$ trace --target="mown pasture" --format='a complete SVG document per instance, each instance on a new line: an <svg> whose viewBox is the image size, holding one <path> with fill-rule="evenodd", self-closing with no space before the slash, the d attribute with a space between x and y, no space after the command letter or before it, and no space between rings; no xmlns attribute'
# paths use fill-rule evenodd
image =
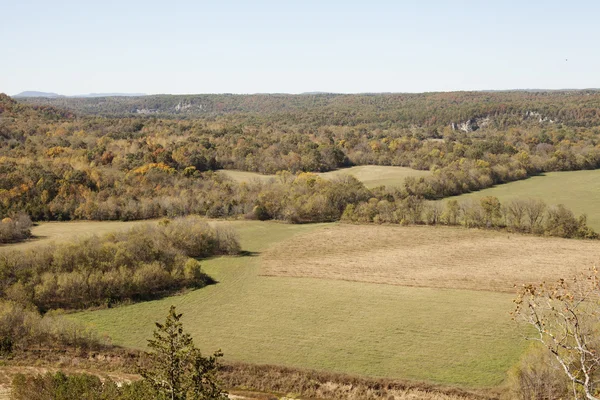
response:
<svg viewBox="0 0 600 400"><path fill-rule="evenodd" d="M108 334L116 344L142 349L151 335L154 322L162 319L171 303L184 313L184 323L202 349L208 351L221 348L229 360L275 364L364 375L420 380L471 387L486 387L498 385L505 377L506 371L515 363L526 346L510 317L513 294L499 292L430 287L414 287L330 279L263 276L272 260L264 259L280 244L306 241L307 246L315 242L305 238L331 229L352 232L356 230L356 226L331 224L291 225L272 222L245 221L215 222L229 224L238 231L246 255L237 257L222 257L203 261L203 267L219 284L165 299L115 308L71 314L72 318L89 324L104 334ZM72 235L74 224L82 230L80 222L36 226L34 233L50 229ZM97 231L102 223L88 222L89 231ZM382 235L386 235L398 227L383 227ZM121 229L124 225L116 223L113 229ZM431 228L432 236L441 230ZM85 234L79 230L75 236Z"/></svg>
<svg viewBox="0 0 600 400"><path fill-rule="evenodd" d="M120 345L143 349L156 321L161 320L172 303L183 313L186 327L205 351L221 348L229 360L274 364L363 375L419 380L470 387L490 387L501 383L510 367L516 363L526 345L519 329L510 318L515 284L567 276L600 260L600 248L596 242L526 236L493 231L445 227L326 224L297 225L254 221L214 221L211 223L231 225L238 232L245 253L241 256L215 258L203 261L203 269L219 282L209 287L165 299L115 308L71 314L71 318L88 323ZM34 228L35 241L0 247L0 251L22 248L125 228L142 222L89 222L42 223Z"/></svg>
<svg viewBox="0 0 600 400"><path fill-rule="evenodd" d="M271 276L302 277L445 289L464 289L514 293L515 287L523 284L557 280L590 269L600 261L600 245L597 241L539 237L530 235L518 235L505 232L454 227L355 225L336 224L272 245L263 255L261 274Z"/></svg>
<svg viewBox="0 0 600 400"><path fill-rule="evenodd" d="M417 177L430 175L430 171L422 171L404 167L363 165L316 174L326 179L331 179L345 175L350 175L355 177L362 182L368 188L380 186L398 187L402 185L406 177ZM217 172L223 174L238 182L248 182L253 180L257 180L265 182L277 177L274 175L264 175L257 173L243 171L225 170L221 170Z"/></svg>

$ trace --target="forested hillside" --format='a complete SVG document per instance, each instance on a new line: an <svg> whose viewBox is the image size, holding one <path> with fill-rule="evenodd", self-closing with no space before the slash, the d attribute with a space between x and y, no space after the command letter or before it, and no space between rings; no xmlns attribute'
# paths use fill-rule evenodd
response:
<svg viewBox="0 0 600 400"><path fill-rule="evenodd" d="M355 126L362 124L380 124L384 127L405 127L420 126L437 128L478 118L494 117L492 124L496 127L505 127L510 124L519 124L525 119L559 122L571 126L594 126L600 124L600 90L582 90L578 91L549 91L461 92L408 94L303 94L299 95L277 94L234 95L230 94L180 95L161 95L130 97L72 98L24 98L19 100L27 103L49 105L71 110L82 114L112 116L148 115L186 117L212 117L232 114L249 116L253 118L267 117L271 120L290 124Z"/></svg>
<svg viewBox="0 0 600 400"><path fill-rule="evenodd" d="M338 220L347 206L373 199L404 203L408 199L436 199L472 191L550 171L600 168L600 91L576 91L572 92L469 92L414 94L336 95L223 95L159 96L77 99L72 98L15 100L0 94L0 216L24 212L36 219L137 219L195 213L209 216L250 215L259 219L273 218L301 222ZM326 182L312 175L293 175L302 172L322 172L354 165L396 165L433 172L428 176L406 179L402 188L367 190L360 182L347 178ZM284 171L276 183L238 183L211 172L220 168L270 173Z"/></svg>

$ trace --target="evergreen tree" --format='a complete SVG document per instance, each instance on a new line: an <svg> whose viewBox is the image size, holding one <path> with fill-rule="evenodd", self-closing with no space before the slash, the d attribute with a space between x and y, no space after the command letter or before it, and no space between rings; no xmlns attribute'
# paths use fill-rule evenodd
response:
<svg viewBox="0 0 600 400"><path fill-rule="evenodd" d="M140 369L141 375L154 389L159 397L171 400L206 400L227 399L226 393L220 387L216 377L219 366L218 359L223 356L219 350L209 357L203 357L200 352L194 345L192 337L183 331L183 325L181 321L182 314L177 313L175 307L171 306L169 313L164 324L156 323L157 328L153 334L154 338L148 340L148 345L153 351L146 353L146 365Z"/></svg>

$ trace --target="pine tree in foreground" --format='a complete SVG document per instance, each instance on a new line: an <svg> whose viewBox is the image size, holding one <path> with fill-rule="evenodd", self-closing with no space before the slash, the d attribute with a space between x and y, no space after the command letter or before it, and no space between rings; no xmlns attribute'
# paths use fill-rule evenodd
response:
<svg viewBox="0 0 600 400"><path fill-rule="evenodd" d="M140 369L140 373L146 382L150 384L161 398L172 400L206 400L227 399L227 393L221 389L216 377L219 366L218 359L223 356L219 350L209 357L203 357L200 352L194 345L192 337L183 331L183 325L181 321L182 314L177 313L175 307L171 306L169 313L164 324L156 323L156 328L153 334L154 339L148 339L148 347L152 350L145 354L145 363Z"/></svg>

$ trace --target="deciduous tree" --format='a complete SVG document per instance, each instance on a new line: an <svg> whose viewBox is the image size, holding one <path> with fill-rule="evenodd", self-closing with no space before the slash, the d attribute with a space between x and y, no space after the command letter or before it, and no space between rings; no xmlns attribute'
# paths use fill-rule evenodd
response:
<svg viewBox="0 0 600 400"><path fill-rule="evenodd" d="M599 330L600 304L600 281L597 270L593 269L590 274L578 276L571 280L562 279L553 284L526 285L521 290L516 302L515 318L533 327L536 334L528 338L542 344L555 358L573 385L573 396L577 399L581 393L585 399L592 400L600 399L599 391L600 375L600 334Z"/></svg>

